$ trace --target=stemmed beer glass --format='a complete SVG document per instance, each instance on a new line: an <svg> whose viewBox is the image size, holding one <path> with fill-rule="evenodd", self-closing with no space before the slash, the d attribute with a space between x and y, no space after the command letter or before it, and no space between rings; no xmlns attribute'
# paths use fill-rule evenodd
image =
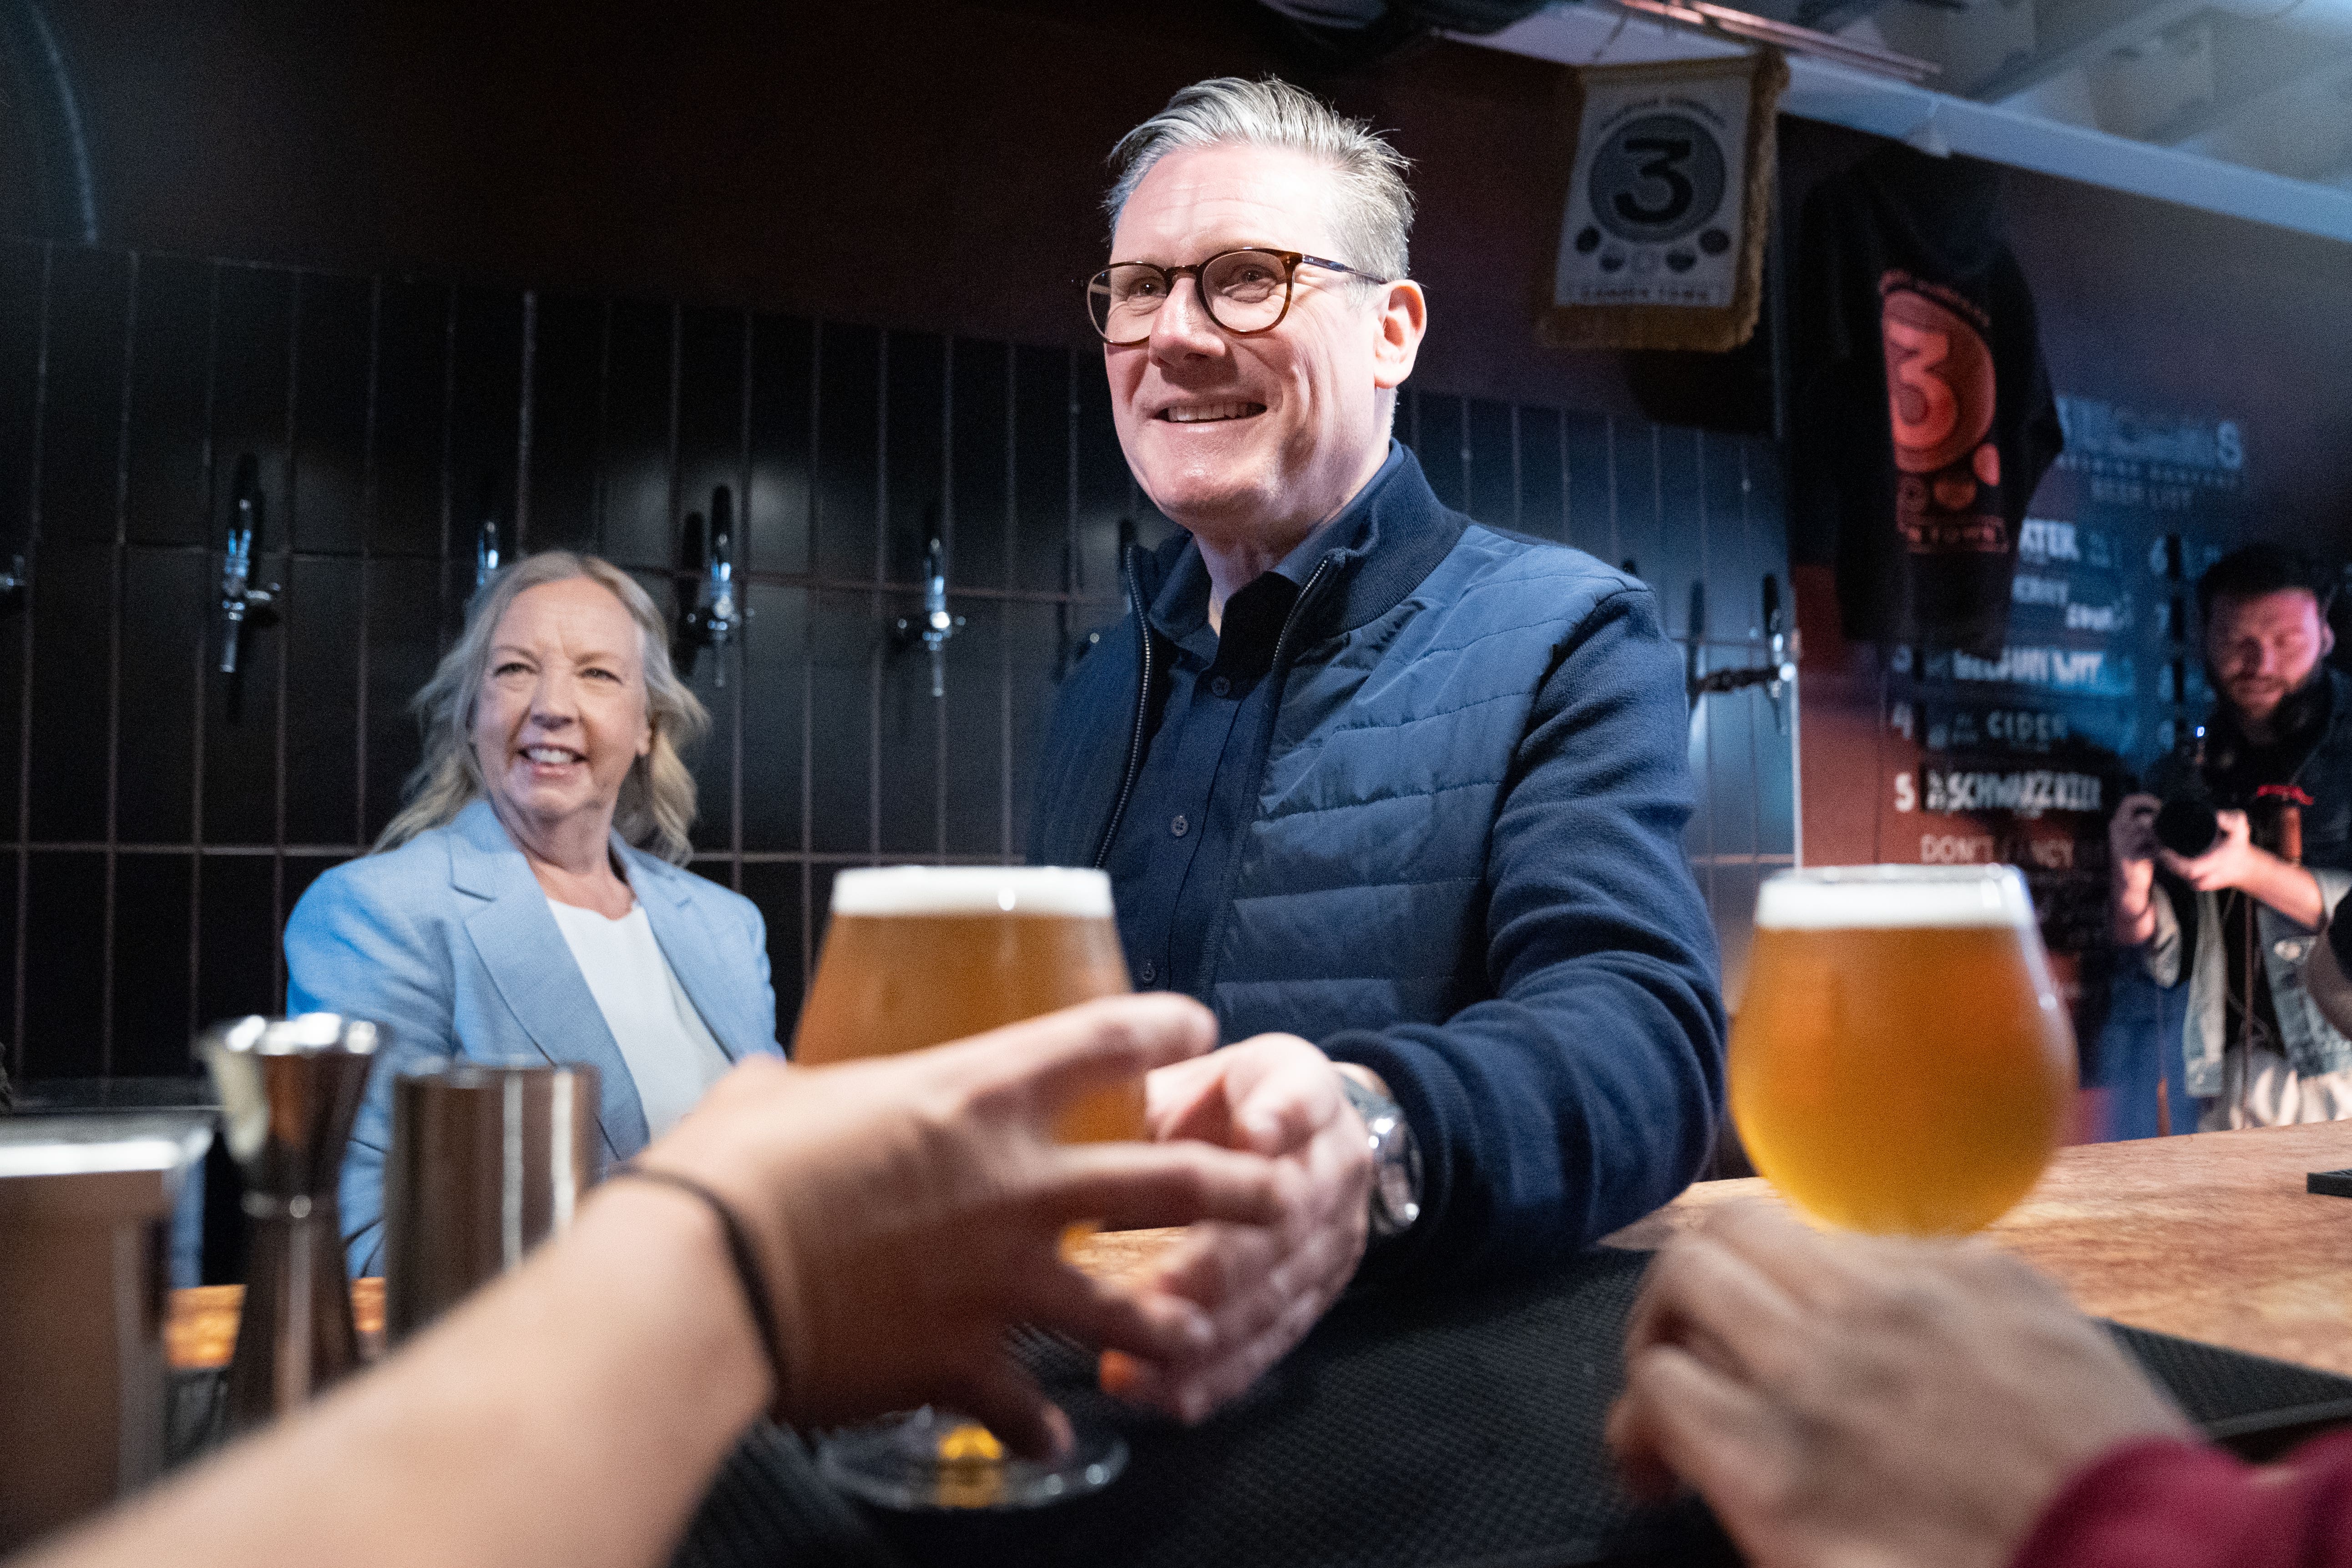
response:
<svg viewBox="0 0 2352 1568"><path fill-rule="evenodd" d="M1730 1035L1728 1072L1731 1115L1757 1170L1796 1206L1828 1224L1854 1231L1926 1236L1964 1234L1990 1225L2032 1189L2063 1137L2076 1085L2074 1043L2021 877L2013 867L1931 868L1877 866L1777 873L1760 887L1748 992Z"/></svg>
<svg viewBox="0 0 2352 1568"><path fill-rule="evenodd" d="M830 925L798 1030L795 1060L814 1065L919 1050L1132 988L1115 925L1109 881L1101 871L1049 868L899 867L844 871L834 883ZM835 1484L869 1500L899 1508L1020 1507L1079 1496L1108 1484L1124 1466L1128 1449L1116 1433L1076 1421L1072 1453L1055 1464L1013 1458L982 1426L951 1413L928 1408L825 1436L819 1444L819 1469ZM1058 1133L1065 1142L1141 1140L1147 1136L1140 1079L1083 1097L1065 1110Z"/></svg>

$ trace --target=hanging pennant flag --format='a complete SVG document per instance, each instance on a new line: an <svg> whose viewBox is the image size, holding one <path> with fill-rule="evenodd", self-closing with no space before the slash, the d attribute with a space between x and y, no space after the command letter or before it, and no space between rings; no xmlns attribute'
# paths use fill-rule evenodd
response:
<svg viewBox="0 0 2352 1568"><path fill-rule="evenodd" d="M1746 342L1757 323L1775 161L1775 111L1789 74L1782 56L1769 49L1738 58L1571 70L1561 115L1571 173L1551 275L1545 281L1537 335L1555 347L1726 351Z"/></svg>

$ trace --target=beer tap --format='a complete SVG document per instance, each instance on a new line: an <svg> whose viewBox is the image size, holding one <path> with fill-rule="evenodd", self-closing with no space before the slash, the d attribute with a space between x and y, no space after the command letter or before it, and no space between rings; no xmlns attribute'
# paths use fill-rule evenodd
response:
<svg viewBox="0 0 2352 1568"><path fill-rule="evenodd" d="M221 592L224 634L219 672L234 676L237 671L242 632L249 618L258 625L283 588L276 584L263 589L252 586L254 546L264 522L265 500L258 482L257 461L251 453L241 457L236 473L231 519L226 534Z"/></svg>
<svg viewBox="0 0 2352 1568"><path fill-rule="evenodd" d="M948 607L944 549L940 538L930 539L924 559L923 574L924 584L923 613L919 621L903 616L896 621L896 630L901 647L919 642L929 654L932 698L944 699L944 647L966 624L964 616L951 615Z"/></svg>
<svg viewBox="0 0 2352 1568"><path fill-rule="evenodd" d="M475 573L474 586L477 595L497 574L504 560L500 532L500 479L496 470L482 471L478 487L477 514L478 521L474 531Z"/></svg>
<svg viewBox="0 0 2352 1568"><path fill-rule="evenodd" d="M1775 674L1766 684L1766 693L1774 709L1777 732L1785 736L1790 729L1790 704L1798 673L1793 655L1793 634L1780 599L1780 586L1774 574L1767 573L1762 581L1763 609L1769 657Z"/></svg>
<svg viewBox="0 0 2352 1568"><path fill-rule="evenodd" d="M1773 706L1778 731L1785 736L1789 728L1789 708L1798 673L1794 658L1794 637L1788 626L1777 579L1768 573L1762 581L1762 603L1768 657L1766 664L1699 673L1697 644L1703 635L1704 590L1694 584L1692 639L1686 669L1686 689L1694 704L1704 695L1761 686Z"/></svg>
<svg viewBox="0 0 2352 1568"><path fill-rule="evenodd" d="M685 617L690 668L692 649L707 646L719 658L714 672L717 686L725 685L724 649L741 623L732 584L732 499L730 488L719 485L712 492L708 527L708 547L700 564L701 575L696 602ZM699 536L698 518L689 518L689 537Z"/></svg>

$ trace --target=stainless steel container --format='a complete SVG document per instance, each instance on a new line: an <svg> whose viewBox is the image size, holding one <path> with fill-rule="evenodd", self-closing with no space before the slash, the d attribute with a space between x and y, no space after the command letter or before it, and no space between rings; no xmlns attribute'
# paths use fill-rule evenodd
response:
<svg viewBox="0 0 2352 1568"><path fill-rule="evenodd" d="M169 1220L184 1184L200 1180L201 1162L212 1137L210 1115L185 1111L0 1119L0 1555L129 1493L159 1473L165 1453L165 1316Z"/></svg>
<svg viewBox="0 0 2352 1568"><path fill-rule="evenodd" d="M385 1178L386 1335L393 1343L415 1331L478 1287L518 1264L535 1245L565 1226L598 1174L598 1076L592 1067L462 1062L400 1076L394 1082L392 1150Z"/></svg>
<svg viewBox="0 0 2352 1568"><path fill-rule="evenodd" d="M344 1152L379 1042L389 1035L373 1024L328 1013L281 1018L248 1016L211 1026L196 1042L220 1095L224 1139L244 1172L250 1244L247 1287L226 1397L229 1429L243 1432L292 1410L358 1364L357 1341L346 1277L336 1192Z"/></svg>

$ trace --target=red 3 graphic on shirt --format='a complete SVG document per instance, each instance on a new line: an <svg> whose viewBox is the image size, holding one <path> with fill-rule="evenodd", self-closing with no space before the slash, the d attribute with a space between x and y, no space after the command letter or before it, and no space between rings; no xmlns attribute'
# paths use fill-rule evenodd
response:
<svg viewBox="0 0 2352 1568"><path fill-rule="evenodd" d="M1892 269L1881 279L1881 322L1894 459L1897 472L1895 524L1911 549L1920 552L2005 551L2009 541L1997 504L2000 470L1998 449L1988 440L1995 412L1995 375L1981 315L1963 298Z"/></svg>

